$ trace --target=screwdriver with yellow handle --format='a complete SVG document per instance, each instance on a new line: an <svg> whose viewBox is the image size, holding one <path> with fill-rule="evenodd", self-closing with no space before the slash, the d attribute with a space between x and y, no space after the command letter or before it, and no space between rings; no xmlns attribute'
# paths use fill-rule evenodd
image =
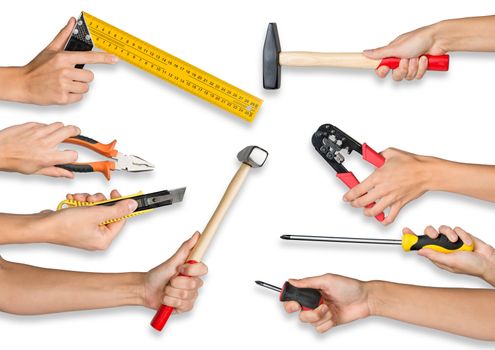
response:
<svg viewBox="0 0 495 350"><path fill-rule="evenodd" d="M416 251L424 248L428 248L441 253L451 253L459 251L474 251L474 243L469 245L463 242L460 238L455 242L450 241L447 236L440 234L437 238L433 239L426 235L417 236L406 232L401 239L382 239L362 238L340 237L319 236L299 235L283 235L279 238L286 240L322 242L341 243L381 244L384 245L401 245L404 251Z"/></svg>

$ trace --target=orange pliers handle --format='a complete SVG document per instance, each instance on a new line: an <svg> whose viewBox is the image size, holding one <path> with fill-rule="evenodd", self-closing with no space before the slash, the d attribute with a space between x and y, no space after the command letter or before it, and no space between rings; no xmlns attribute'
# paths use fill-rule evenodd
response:
<svg viewBox="0 0 495 350"><path fill-rule="evenodd" d="M93 139L82 135L78 135L64 140L64 143L68 143L78 145L84 147L109 158L113 158L117 156L118 152L115 147L117 141L115 140L108 144L103 144ZM116 165L114 161L97 161L99 162L81 163L73 163L57 165L59 167L72 172L86 173L93 172L100 172L110 181L110 172L115 169Z"/></svg>

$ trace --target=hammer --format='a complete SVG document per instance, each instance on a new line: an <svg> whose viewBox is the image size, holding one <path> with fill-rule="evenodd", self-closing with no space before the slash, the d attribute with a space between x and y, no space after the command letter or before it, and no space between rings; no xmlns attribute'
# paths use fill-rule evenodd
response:
<svg viewBox="0 0 495 350"><path fill-rule="evenodd" d="M384 65L394 70L399 66L400 58L393 57L389 57L378 60L368 58L361 53L333 53L311 52L282 52L276 23L269 23L267 31L263 51L263 85L265 89L279 89L281 80L281 66L314 67L335 67L352 68L375 69ZM439 71L447 71L449 67L449 55L425 55L428 59L428 70Z"/></svg>
<svg viewBox="0 0 495 350"><path fill-rule="evenodd" d="M237 158L241 163L240 167L232 179L225 192L216 209L202 233L197 243L186 260L190 265L201 261L219 226L230 206L243 184L251 168L258 168L263 166L268 156L268 152L257 146L247 146L237 154ZM162 330L174 309L172 306L161 305L151 322L152 327L159 331Z"/></svg>

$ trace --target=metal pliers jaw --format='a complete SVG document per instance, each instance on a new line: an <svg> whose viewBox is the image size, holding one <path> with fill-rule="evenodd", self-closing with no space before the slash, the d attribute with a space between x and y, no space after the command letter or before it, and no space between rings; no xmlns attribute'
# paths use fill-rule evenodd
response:
<svg viewBox="0 0 495 350"><path fill-rule="evenodd" d="M108 144L104 144L85 136L79 135L65 140L63 142L81 146L91 150L101 155L114 160L115 161L101 161L86 163L75 163L56 165L58 167L74 172L84 173L95 172L101 172L110 181L110 172L116 170L135 172L149 171L154 170L154 165L137 156L124 154L115 149L117 141L115 140Z"/></svg>
<svg viewBox="0 0 495 350"><path fill-rule="evenodd" d="M336 176L350 189L359 184L359 181L352 172L348 171L344 165L345 157L344 151L349 155L354 151L361 154L362 158L376 167L380 167L384 164L385 160L382 156L371 148L366 143L362 144L358 142L338 128L330 124L322 124L312 136L312 143L316 150L336 172ZM377 221L384 221L384 214L381 213L376 216ZM367 208L371 207L376 203L370 203Z"/></svg>

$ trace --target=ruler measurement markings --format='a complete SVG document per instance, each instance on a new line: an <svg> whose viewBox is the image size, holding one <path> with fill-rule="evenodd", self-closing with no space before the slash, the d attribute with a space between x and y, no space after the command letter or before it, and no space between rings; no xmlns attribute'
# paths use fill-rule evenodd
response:
<svg viewBox="0 0 495 350"><path fill-rule="evenodd" d="M192 78L201 83L213 89L230 97L237 99L237 101L233 101L233 103L240 103L242 107L247 109L248 104L249 106L249 100L245 97L236 93L232 94L231 90L228 90L228 92L224 92L217 88L211 85L216 83L211 81L206 78L203 78L204 75L212 75L203 71L202 73L203 75L198 77L197 78L193 76ZM102 39L109 42L121 50L125 50L125 47L120 46L121 42L117 39L113 39L113 37L116 37L116 34L112 37L110 29L107 34L104 27L102 29L100 34L106 38ZM181 70L187 69L179 66L179 64L175 63L170 59L166 59L165 56L161 61L159 60L157 61L167 64L173 68L182 68ZM143 48L143 43L138 43L142 45L137 45L137 50L134 45L128 47L133 49L138 52L150 57L155 60L157 59L155 57L140 50L141 49L147 50ZM181 64L187 66L188 69L191 70L191 65L184 61L172 55L168 54L171 58L175 58ZM173 75L177 78L174 79L180 79L179 75ZM152 65L152 62L145 59L144 60ZM243 99L248 101L248 102L239 101ZM136 38L138 42L142 40ZM139 56L140 59L143 59L142 56ZM207 80L203 82L202 78ZM223 82L227 85L231 85L225 82ZM90 28L92 24L90 21ZM200 70L199 67L195 69ZM132 43L136 45L136 42ZM167 60L171 63L166 62ZM159 66L163 69L165 68ZM251 115L252 113L248 114Z"/></svg>

